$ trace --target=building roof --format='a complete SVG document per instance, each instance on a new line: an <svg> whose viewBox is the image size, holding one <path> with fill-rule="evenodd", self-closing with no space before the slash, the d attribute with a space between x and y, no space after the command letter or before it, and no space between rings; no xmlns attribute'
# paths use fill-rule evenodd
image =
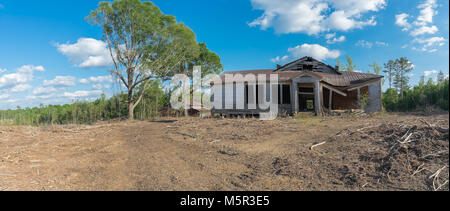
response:
<svg viewBox="0 0 450 211"><path fill-rule="evenodd" d="M306 57L287 64L276 69L264 69L254 70L238 71L226 72L221 75L222 84L225 80L225 75L235 76L240 74L244 76L252 74L256 76L260 74L266 75L266 79L270 81L270 74L277 74L280 82L290 81L295 78L301 75L309 75L314 76L323 82L335 87L348 87L353 86L370 81L379 79L383 78L383 76L365 73L355 72L344 72L325 64L310 57ZM309 70L297 69L305 62L308 64L314 63L315 66ZM246 81L246 79L242 79L240 80ZM234 82L242 82L237 80Z"/></svg>

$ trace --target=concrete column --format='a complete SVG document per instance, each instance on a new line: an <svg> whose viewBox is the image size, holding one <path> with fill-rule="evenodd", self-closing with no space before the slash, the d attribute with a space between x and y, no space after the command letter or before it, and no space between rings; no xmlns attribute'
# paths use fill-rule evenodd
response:
<svg viewBox="0 0 450 211"><path fill-rule="evenodd" d="M282 90L283 86L282 84L277 85L279 86L280 93L279 91L280 95L280 99L279 97L280 101L279 104L282 105L283 103L283 88Z"/></svg>
<svg viewBox="0 0 450 211"><path fill-rule="evenodd" d="M293 111L295 112L299 112L299 106L298 89L298 83L294 81L291 85L291 104L294 106Z"/></svg>

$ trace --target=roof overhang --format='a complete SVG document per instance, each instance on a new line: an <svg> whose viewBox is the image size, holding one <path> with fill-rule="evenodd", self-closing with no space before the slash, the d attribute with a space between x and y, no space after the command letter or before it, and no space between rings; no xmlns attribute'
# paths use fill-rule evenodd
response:
<svg viewBox="0 0 450 211"><path fill-rule="evenodd" d="M346 88L347 91L352 91L366 86L370 86L371 85L379 82L382 78L382 77L378 78L377 78L369 80L368 81L353 85Z"/></svg>

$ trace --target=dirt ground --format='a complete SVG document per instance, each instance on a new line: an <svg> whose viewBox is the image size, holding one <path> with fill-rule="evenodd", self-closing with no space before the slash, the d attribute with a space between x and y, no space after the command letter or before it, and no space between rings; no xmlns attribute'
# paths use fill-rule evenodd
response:
<svg viewBox="0 0 450 211"><path fill-rule="evenodd" d="M216 119L184 118L171 120L101 123L91 126L58 126L36 127L14 126L10 127L0 126L0 190L444 190L448 191L449 167L449 113L431 115L409 114L382 114L358 117L314 117L306 116L266 121L255 119Z"/></svg>

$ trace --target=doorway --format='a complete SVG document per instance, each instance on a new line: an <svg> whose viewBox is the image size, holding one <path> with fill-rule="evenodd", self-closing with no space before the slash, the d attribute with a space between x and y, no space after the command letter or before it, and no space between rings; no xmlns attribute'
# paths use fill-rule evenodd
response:
<svg viewBox="0 0 450 211"><path fill-rule="evenodd" d="M314 95L311 95L299 94L299 111L302 112L314 112L315 110L315 102Z"/></svg>
<svg viewBox="0 0 450 211"><path fill-rule="evenodd" d="M299 111L302 112L314 112L315 110L315 102L314 87L299 87Z"/></svg>

